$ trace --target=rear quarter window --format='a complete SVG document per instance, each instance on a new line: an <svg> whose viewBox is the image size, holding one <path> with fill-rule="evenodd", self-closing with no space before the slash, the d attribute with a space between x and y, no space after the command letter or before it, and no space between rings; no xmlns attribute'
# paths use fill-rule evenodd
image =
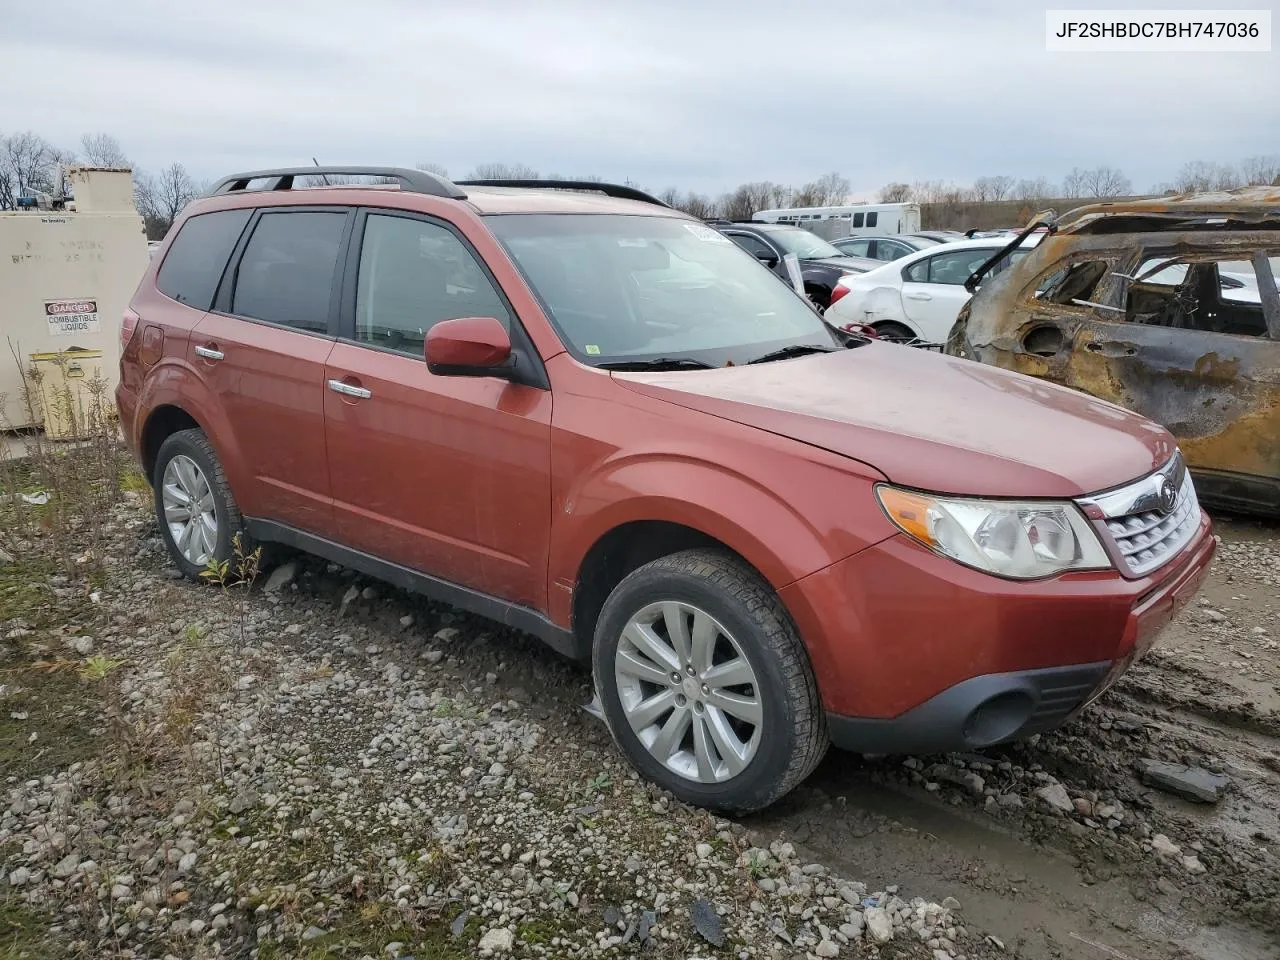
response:
<svg viewBox="0 0 1280 960"><path fill-rule="evenodd" d="M168 297L199 310L208 310L228 259L253 211L249 209L237 209L197 215L186 220L167 252L157 275L156 287Z"/></svg>

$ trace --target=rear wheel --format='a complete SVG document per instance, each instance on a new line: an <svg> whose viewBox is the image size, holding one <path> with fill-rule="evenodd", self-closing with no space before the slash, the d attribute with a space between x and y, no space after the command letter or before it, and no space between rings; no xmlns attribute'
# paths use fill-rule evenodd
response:
<svg viewBox="0 0 1280 960"><path fill-rule="evenodd" d="M220 564L235 557L236 535L241 536L241 551L247 555L252 549L244 535L242 518L232 496L220 463L204 432L194 428L173 433L162 443L156 457L153 478L158 522L163 540L179 570L188 578L198 580L212 561Z"/></svg>
<svg viewBox="0 0 1280 960"><path fill-rule="evenodd" d="M803 780L824 755L829 740L813 674L802 644L782 604L767 583L741 561L717 550L690 550L653 561L624 578L606 601L597 625L594 649L594 674L605 717L615 740L639 772L687 802L724 811L747 812L768 806Z"/></svg>
<svg viewBox="0 0 1280 960"><path fill-rule="evenodd" d="M881 340L904 343L913 341L917 339L916 334L909 328L902 324L892 321L884 321L873 325Z"/></svg>

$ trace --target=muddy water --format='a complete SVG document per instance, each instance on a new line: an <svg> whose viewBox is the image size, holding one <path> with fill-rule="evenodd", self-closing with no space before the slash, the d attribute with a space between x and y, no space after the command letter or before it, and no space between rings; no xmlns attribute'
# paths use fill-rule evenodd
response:
<svg viewBox="0 0 1280 960"><path fill-rule="evenodd" d="M805 854L875 885L900 884L903 897L920 896L939 901L949 895L960 899L964 921L1001 939L1011 955L1037 960L1066 956L1150 960L1197 958L1201 960L1267 960L1280 957L1280 948L1262 932L1231 921L1207 927L1170 897L1154 903L1135 898L1130 877L1123 874L1088 882L1069 853L1033 841L983 815L948 805L929 794L878 783L857 757L833 752L805 787L776 807L747 821L761 842L784 836Z"/></svg>

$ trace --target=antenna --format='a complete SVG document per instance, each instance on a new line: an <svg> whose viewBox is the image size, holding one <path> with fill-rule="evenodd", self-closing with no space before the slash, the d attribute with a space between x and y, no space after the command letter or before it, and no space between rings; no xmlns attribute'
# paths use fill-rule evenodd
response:
<svg viewBox="0 0 1280 960"><path fill-rule="evenodd" d="M324 181L326 187L331 185L328 180L326 175L322 172L320 175ZM318 169L319 167L318 160L313 156L313 163Z"/></svg>

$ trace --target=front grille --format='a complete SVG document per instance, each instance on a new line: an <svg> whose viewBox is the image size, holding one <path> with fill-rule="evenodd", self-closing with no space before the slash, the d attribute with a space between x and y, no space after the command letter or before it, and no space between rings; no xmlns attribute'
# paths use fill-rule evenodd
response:
<svg viewBox="0 0 1280 960"><path fill-rule="evenodd" d="M1080 500L1082 505L1097 507L1102 513L1101 525L1125 570L1132 576L1143 576L1171 561L1191 539L1199 527L1200 511L1192 479L1179 454L1165 468L1139 481L1114 491ZM1161 489L1165 487L1176 491L1172 504L1161 504Z"/></svg>

